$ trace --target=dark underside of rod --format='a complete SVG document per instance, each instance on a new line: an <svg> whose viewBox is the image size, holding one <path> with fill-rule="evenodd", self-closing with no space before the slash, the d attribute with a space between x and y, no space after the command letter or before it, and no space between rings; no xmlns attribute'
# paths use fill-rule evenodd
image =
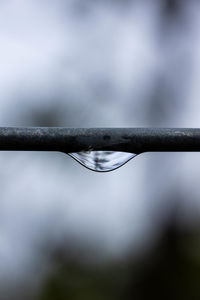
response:
<svg viewBox="0 0 200 300"><path fill-rule="evenodd" d="M180 128L71 128L49 127L22 127L18 128L12 127L0 127L0 150L13 151L17 150L26 151L59 151L67 153L92 150L113 151L119 151L130 152L138 154L143 152L156 151L200 151L200 129Z"/></svg>

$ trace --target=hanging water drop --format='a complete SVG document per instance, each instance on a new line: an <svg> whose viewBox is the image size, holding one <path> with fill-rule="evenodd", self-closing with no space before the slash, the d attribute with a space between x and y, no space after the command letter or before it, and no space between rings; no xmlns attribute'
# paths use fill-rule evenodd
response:
<svg viewBox="0 0 200 300"><path fill-rule="evenodd" d="M82 152L72 153L68 153L68 154L82 165L91 170L98 172L108 172L116 169L120 167L136 156L136 154L132 153L123 152L109 151L84 151Z"/></svg>

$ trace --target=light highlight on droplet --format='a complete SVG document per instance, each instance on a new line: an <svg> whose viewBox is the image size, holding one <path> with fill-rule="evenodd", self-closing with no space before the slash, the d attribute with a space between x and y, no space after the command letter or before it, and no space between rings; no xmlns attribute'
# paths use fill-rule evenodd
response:
<svg viewBox="0 0 200 300"><path fill-rule="evenodd" d="M88 152L83 151L85 152L72 153L68 153L68 156L69 155L81 164L87 168L94 171L99 172L108 172L116 169L120 167L136 156L136 154L132 153L123 152L109 151L86 151Z"/></svg>

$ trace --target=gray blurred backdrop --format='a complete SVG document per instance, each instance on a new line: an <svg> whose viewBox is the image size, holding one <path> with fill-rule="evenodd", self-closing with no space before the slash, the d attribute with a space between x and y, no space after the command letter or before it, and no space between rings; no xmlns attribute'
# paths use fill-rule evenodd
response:
<svg viewBox="0 0 200 300"><path fill-rule="evenodd" d="M65 154L32 152L0 152L0 299L139 299L200 299L200 187L199 183L200 169L200 153L148 153L140 155L118 170L107 174L99 174L85 169ZM56 126L79 127L200 127L200 2L196 0L56 0L0 0L0 126Z"/></svg>

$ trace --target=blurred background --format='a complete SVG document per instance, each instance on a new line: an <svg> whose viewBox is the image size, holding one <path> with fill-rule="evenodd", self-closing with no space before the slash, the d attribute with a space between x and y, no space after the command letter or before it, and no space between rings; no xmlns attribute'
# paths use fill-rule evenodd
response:
<svg viewBox="0 0 200 300"><path fill-rule="evenodd" d="M86 169L66 155L60 153L20 152L0 152L0 299L21 300L106 299L200 299L200 153L146 153L138 156L121 168L110 173L99 174ZM0 5L0 126L56 126L79 127L200 127L199 111L200 107L200 2L196 0L56 0L1 0Z"/></svg>

